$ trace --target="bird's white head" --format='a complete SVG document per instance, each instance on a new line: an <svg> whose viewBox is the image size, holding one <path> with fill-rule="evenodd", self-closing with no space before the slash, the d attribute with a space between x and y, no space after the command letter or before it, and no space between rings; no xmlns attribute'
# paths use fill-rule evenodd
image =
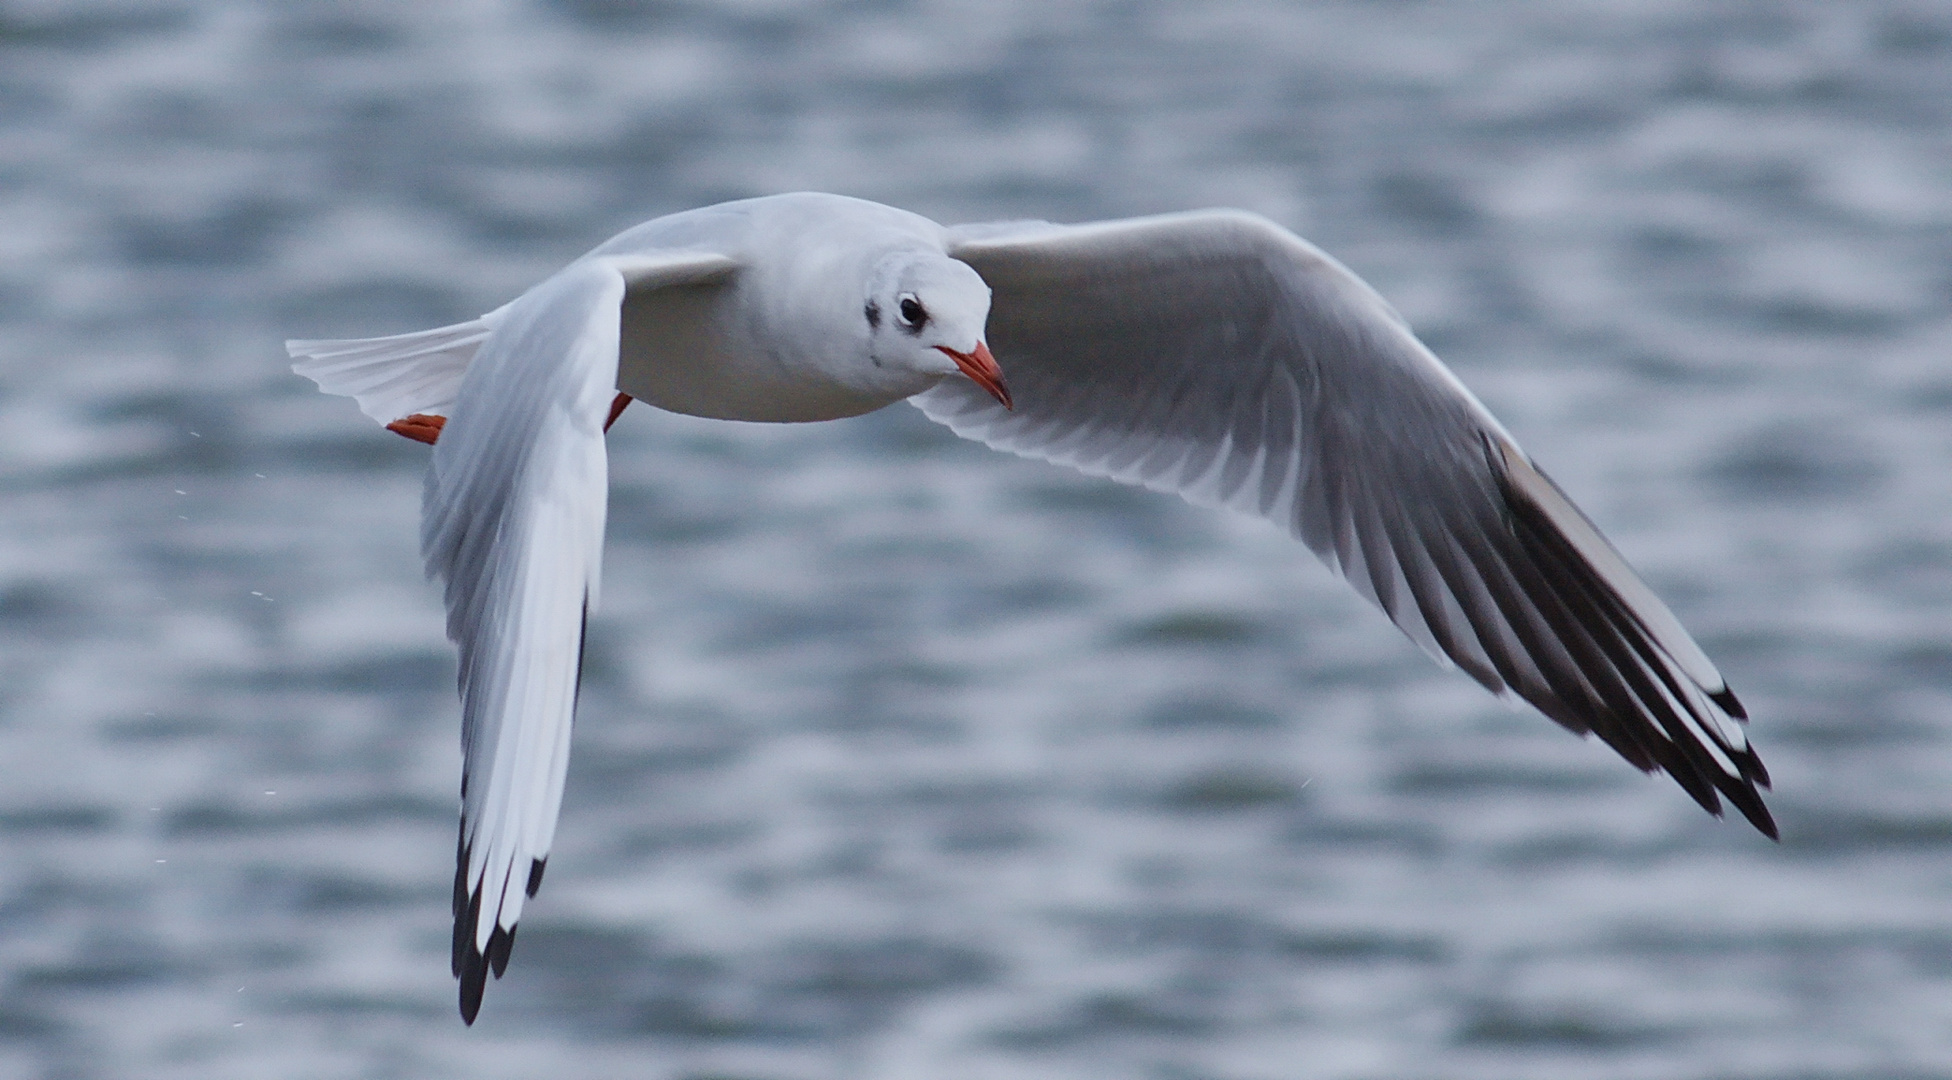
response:
<svg viewBox="0 0 1952 1080"><path fill-rule="evenodd" d="M1008 408L1013 404L1002 374L984 339L991 290L970 266L938 252L909 250L890 253L875 264L861 311L868 329L870 359L876 366L936 375L964 374Z"/></svg>

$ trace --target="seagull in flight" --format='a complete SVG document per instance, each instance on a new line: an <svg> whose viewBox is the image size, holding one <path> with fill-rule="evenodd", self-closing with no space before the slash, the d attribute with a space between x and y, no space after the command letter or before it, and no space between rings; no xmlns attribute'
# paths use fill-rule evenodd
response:
<svg viewBox="0 0 1952 1080"><path fill-rule="evenodd" d="M854 417L905 399L957 434L1003 450L1267 518L1302 541L1440 664L1457 667L1497 696L1521 699L1572 732L1596 736L1641 771L1663 771L1717 817L1725 800L1770 838L1778 831L1759 793L1769 775L1743 734L1745 711L1709 658L1601 533L1375 291L1330 256L1269 220L1241 211L1205 210L1076 225L1012 222L947 227L897 208L835 195L796 193L731 202L660 217L619 234L500 308L466 323L386 338L287 342L294 369L397 433L433 445L423 496L422 548L428 574L443 581L448 635L458 646L464 758L451 957L464 1021L474 1022L488 974L503 975L523 907L542 880L560 808L588 614L597 605L607 494L606 429L633 398L673 412L738 421L802 422Z"/></svg>

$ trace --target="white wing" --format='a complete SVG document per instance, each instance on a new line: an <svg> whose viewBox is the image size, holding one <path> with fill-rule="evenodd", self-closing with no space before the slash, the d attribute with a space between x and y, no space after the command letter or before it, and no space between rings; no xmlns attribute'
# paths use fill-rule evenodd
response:
<svg viewBox="0 0 1952 1080"><path fill-rule="evenodd" d="M627 290L715 279L734 265L719 255L682 255L586 258L542 283L505 308L470 363L434 450L424 495L422 544L429 574L444 579L449 635L459 646L464 758L461 824L455 890L454 974L461 980L461 1011L472 1023L489 969L498 977L505 967L524 900L539 884L555 827L566 767L586 616L597 601L607 490L603 427L617 384L620 305Z"/></svg>
<svg viewBox="0 0 1952 1080"><path fill-rule="evenodd" d="M1263 219L1240 212L1206 211L1071 227L1026 223L952 228L950 253L975 268L994 291L987 339L1016 401L1009 412L965 379L950 379L912 400L931 418L993 447L1268 517L1308 544L1440 662L1455 663L1496 694L1516 694L1574 732L1596 734L1641 770L1664 769L1707 810L1720 815L1719 791L1765 834L1777 833L1757 790L1769 777L1740 730L1741 706L1688 633L1603 537L1374 291L1321 251Z"/></svg>

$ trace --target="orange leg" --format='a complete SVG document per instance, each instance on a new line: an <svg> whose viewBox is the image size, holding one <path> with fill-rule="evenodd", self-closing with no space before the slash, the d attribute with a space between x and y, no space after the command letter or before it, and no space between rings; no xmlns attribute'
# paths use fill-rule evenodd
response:
<svg viewBox="0 0 1952 1080"><path fill-rule="evenodd" d="M436 443L446 421L444 417L425 414L414 414L386 425L387 429L408 438L431 445Z"/></svg>
<svg viewBox="0 0 1952 1080"><path fill-rule="evenodd" d="M614 399L603 429L607 432L619 417L629 403L634 399L628 394L619 392Z"/></svg>
<svg viewBox="0 0 1952 1080"><path fill-rule="evenodd" d="M424 414L414 414L386 425L387 430L411 439L431 445L436 443L446 423L446 417ZM633 398L626 393L618 393L614 399L603 429L607 432Z"/></svg>

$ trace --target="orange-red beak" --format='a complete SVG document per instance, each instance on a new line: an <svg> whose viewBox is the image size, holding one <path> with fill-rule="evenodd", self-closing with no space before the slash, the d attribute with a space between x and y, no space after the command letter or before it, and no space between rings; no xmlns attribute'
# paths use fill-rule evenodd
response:
<svg viewBox="0 0 1952 1080"><path fill-rule="evenodd" d="M952 358L963 373L989 393L1008 410L1013 408L1013 402L999 366L985 343L979 342L971 353L963 353L941 345L935 347Z"/></svg>

